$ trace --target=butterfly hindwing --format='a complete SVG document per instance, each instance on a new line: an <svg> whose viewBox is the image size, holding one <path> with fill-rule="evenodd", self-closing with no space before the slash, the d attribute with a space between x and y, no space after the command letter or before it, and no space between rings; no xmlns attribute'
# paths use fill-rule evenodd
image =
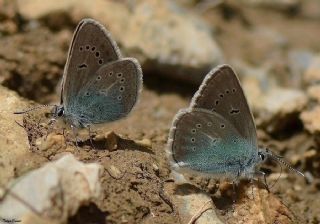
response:
<svg viewBox="0 0 320 224"><path fill-rule="evenodd" d="M217 113L202 109L190 109L179 112L174 120L170 133L169 148L172 159L180 167L203 173L214 174L230 173L235 174L252 158L253 151L247 141L240 136L238 132L230 122Z"/></svg>
<svg viewBox="0 0 320 224"><path fill-rule="evenodd" d="M192 108L203 108L218 113L234 126L242 137L246 139L253 146L257 146L257 141L256 130L252 115L242 88L236 75L230 66L226 65L223 65L209 72L200 87L198 91L193 97L191 105Z"/></svg>
<svg viewBox="0 0 320 224"><path fill-rule="evenodd" d="M132 109L136 103L142 86L142 72L139 64L134 58L124 58L107 64L103 66L95 73L91 77L87 84L80 90L78 94L69 105L68 112L74 116L80 116L80 122L91 124L108 122L116 120L126 116Z"/></svg>

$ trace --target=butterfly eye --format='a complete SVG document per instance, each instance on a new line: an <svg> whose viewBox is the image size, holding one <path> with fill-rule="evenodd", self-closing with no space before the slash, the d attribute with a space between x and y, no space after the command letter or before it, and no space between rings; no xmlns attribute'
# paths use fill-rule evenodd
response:
<svg viewBox="0 0 320 224"><path fill-rule="evenodd" d="M94 51L95 49L94 45L91 49L91 51Z"/></svg>
<svg viewBox="0 0 320 224"><path fill-rule="evenodd" d="M99 51L98 53L97 51L95 54L96 57L99 57L100 55Z"/></svg>
<svg viewBox="0 0 320 224"><path fill-rule="evenodd" d="M192 129L191 131L192 133L196 133L196 129Z"/></svg>
<svg viewBox="0 0 320 224"><path fill-rule="evenodd" d="M111 72L110 71L109 76L112 76L113 74L113 72Z"/></svg>
<svg viewBox="0 0 320 224"><path fill-rule="evenodd" d="M101 59L97 62L101 65L103 62L103 60Z"/></svg>
<svg viewBox="0 0 320 224"><path fill-rule="evenodd" d="M196 128L201 128L203 126L200 124L195 125L198 127Z"/></svg>
<svg viewBox="0 0 320 224"><path fill-rule="evenodd" d="M97 80L101 80L101 76L97 76Z"/></svg>
<svg viewBox="0 0 320 224"><path fill-rule="evenodd" d="M265 159L265 155L261 153L259 153L259 155L262 161L266 160Z"/></svg>
<svg viewBox="0 0 320 224"><path fill-rule="evenodd" d="M83 51L83 47L82 46L78 49L81 51Z"/></svg>
<svg viewBox="0 0 320 224"><path fill-rule="evenodd" d="M192 147L192 151L195 151L197 149L194 147Z"/></svg>
<svg viewBox="0 0 320 224"><path fill-rule="evenodd" d="M90 95L88 91L87 93L86 91L85 96L89 96Z"/></svg>
<svg viewBox="0 0 320 224"><path fill-rule="evenodd" d="M227 95L228 94L231 92L228 90L225 91Z"/></svg>
<svg viewBox="0 0 320 224"><path fill-rule="evenodd" d="M191 142L195 142L195 138L191 138Z"/></svg>
<svg viewBox="0 0 320 224"><path fill-rule="evenodd" d="M120 81L120 83L124 83L125 79L123 77Z"/></svg>
<svg viewBox="0 0 320 224"><path fill-rule="evenodd" d="M219 100L216 100L215 103L215 105L218 105L219 104Z"/></svg>
<svg viewBox="0 0 320 224"><path fill-rule="evenodd" d="M233 87L232 92L235 93L236 91L235 87L234 89Z"/></svg>
<svg viewBox="0 0 320 224"><path fill-rule="evenodd" d="M118 78L122 77L122 73L118 73L117 76Z"/></svg>
<svg viewBox="0 0 320 224"><path fill-rule="evenodd" d="M89 50L90 48L90 46L88 44L86 47L86 50Z"/></svg>
<svg viewBox="0 0 320 224"><path fill-rule="evenodd" d="M125 88L123 87L125 86L120 86L119 90L122 92L123 92Z"/></svg>
<svg viewBox="0 0 320 224"><path fill-rule="evenodd" d="M221 128L225 128L225 125L223 124L220 125Z"/></svg>
<svg viewBox="0 0 320 224"><path fill-rule="evenodd" d="M122 96L118 96L117 99L120 100L122 99Z"/></svg>
<svg viewBox="0 0 320 224"><path fill-rule="evenodd" d="M61 108L57 111L57 116L60 117L64 115L64 110L65 109Z"/></svg>
<svg viewBox="0 0 320 224"><path fill-rule="evenodd" d="M218 95L222 98L225 96L222 94Z"/></svg>

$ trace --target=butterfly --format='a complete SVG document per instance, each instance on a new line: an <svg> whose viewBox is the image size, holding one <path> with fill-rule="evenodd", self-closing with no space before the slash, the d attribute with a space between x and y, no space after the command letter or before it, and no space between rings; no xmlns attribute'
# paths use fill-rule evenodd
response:
<svg viewBox="0 0 320 224"><path fill-rule="evenodd" d="M54 105L53 116L52 122L60 117L74 129L83 128L90 128L91 125L114 121L122 118L128 115L135 105L137 101L142 88L142 70L140 65L135 58L125 58L121 56L120 50L108 31L98 22L92 19L83 19L79 23L73 35L73 38L69 50L63 75L60 102L58 106ZM30 112L29 111L17 112L17 114L21 113Z"/></svg>
<svg viewBox="0 0 320 224"><path fill-rule="evenodd" d="M303 174L290 166L278 156L271 152L268 148L262 149L258 147L256 129L252 115L242 88L236 74L229 65L221 65L209 72L206 76L198 90L193 97L189 108L180 110L175 117L169 135L167 153L171 164L174 169L181 172L189 172L196 173L207 176L225 177L227 179L232 179L235 183L242 177L250 179L259 176L264 178L266 185L265 173L258 169L259 165L268 158L273 159L303 176Z"/></svg>

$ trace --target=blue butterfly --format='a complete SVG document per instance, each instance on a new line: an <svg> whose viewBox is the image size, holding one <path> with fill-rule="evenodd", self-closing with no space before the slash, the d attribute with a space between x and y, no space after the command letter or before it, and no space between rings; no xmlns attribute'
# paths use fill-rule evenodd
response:
<svg viewBox="0 0 320 224"><path fill-rule="evenodd" d="M176 170L182 172L194 172L201 175L223 177L234 180L235 183L242 177L250 179L254 177L261 176L265 179L265 173L257 169L259 165L268 158L275 160L303 176L303 174L290 166L278 156L274 154L268 149L258 149L256 129L251 112L237 76L230 66L226 65L222 65L214 69L207 74L197 93L193 97L190 107L182 110L178 112L173 121L169 136L167 153L172 166Z"/></svg>
<svg viewBox="0 0 320 224"><path fill-rule="evenodd" d="M78 25L74 33L67 59L63 75L61 97L61 102L59 106L54 106L53 117L53 122L60 117L75 130L79 128L90 128L91 125L114 121L122 118L128 115L135 105L137 101L142 88L142 72L141 67L137 60L133 58L123 58L118 47L107 30L99 23L92 19L83 19ZM17 113L16 114L26 113L37 108Z"/></svg>

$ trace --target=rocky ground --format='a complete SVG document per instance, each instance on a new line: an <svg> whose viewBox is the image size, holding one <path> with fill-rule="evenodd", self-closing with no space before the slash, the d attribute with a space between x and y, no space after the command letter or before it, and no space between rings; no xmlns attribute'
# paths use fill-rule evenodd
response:
<svg viewBox="0 0 320 224"><path fill-rule="evenodd" d="M320 115L320 44L320 3L316 0L279 0L203 1L181 0L177 1L135 0L118 1L106 0L77 0L66 1L48 0L45 4L39 0L0 0L0 217L0 223L20 221L30 223L189 223L319 223L320 190ZM173 117L179 109L187 107L205 74L212 68L222 63L228 63L237 71L255 118L260 145L271 149L305 174L306 179L269 161L261 168L267 172L267 181L272 189L268 193L261 181L253 184L243 180L237 187L237 195L235 203L232 185L222 181L196 176L187 176L185 183L171 172L165 153L168 134ZM73 30L81 19L86 17L94 18L106 26L119 45L123 55L137 58L142 66L144 74L144 88L136 109L126 119L94 128L92 146L86 130L80 133L81 143L76 147L72 131L62 134L62 128L58 125L48 134L49 109L38 110L23 116L12 113L38 104L57 103L60 97L59 86ZM195 217L202 208L203 213Z"/></svg>

